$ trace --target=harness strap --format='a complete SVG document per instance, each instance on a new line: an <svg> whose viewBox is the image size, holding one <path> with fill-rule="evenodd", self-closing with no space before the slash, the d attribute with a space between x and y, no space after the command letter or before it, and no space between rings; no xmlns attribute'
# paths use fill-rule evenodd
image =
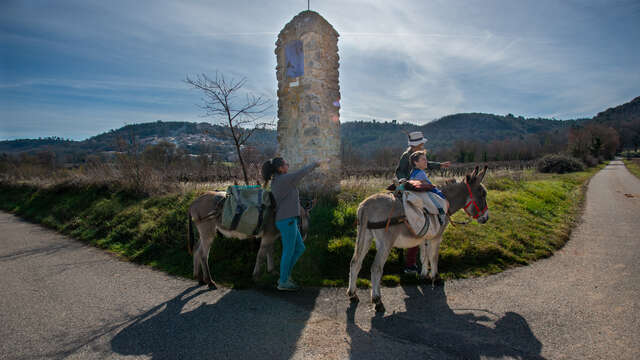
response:
<svg viewBox="0 0 640 360"><path fill-rule="evenodd" d="M428 232L430 224L429 217L429 215L425 208L422 208L422 211L425 219L425 223L420 231L416 234L418 237L422 237Z"/></svg>
<svg viewBox="0 0 640 360"><path fill-rule="evenodd" d="M463 209L468 216L474 219L476 219L483 215L488 209L488 204L481 210L473 198L473 195L470 188L470 185L465 181L469 194L470 201L466 203ZM449 219L449 221L453 226L460 225L465 225L470 224L471 220L464 222L456 222L451 218L452 214L448 211L446 215ZM469 213L468 209L471 204L473 204L476 210L476 215L474 216Z"/></svg>
<svg viewBox="0 0 640 360"><path fill-rule="evenodd" d="M236 208L236 211L232 220L229 231L230 230L234 231L237 227L244 211L246 209L244 205L240 203L239 202Z"/></svg>
<svg viewBox="0 0 640 360"><path fill-rule="evenodd" d="M464 206L464 210L467 215L476 219L484 214L488 209L488 205L486 205L484 209L481 210L473 198L473 195L471 191L470 186L466 181L465 184L466 184L469 194L470 201ZM476 211L476 215L472 216L467 209L472 203L475 207Z"/></svg>
<svg viewBox="0 0 640 360"><path fill-rule="evenodd" d="M239 223L241 217L243 213L246 209L245 205L240 201L240 197L237 194L235 187L231 187L232 195L236 198L238 202L235 211L236 209L234 216L230 225L230 230L232 231L236 229Z"/></svg>
<svg viewBox="0 0 640 360"><path fill-rule="evenodd" d="M389 213L385 228L385 232L389 232L388 231L390 224L391 220L391 216L395 208L395 202L393 202L392 207Z"/></svg>
<svg viewBox="0 0 640 360"><path fill-rule="evenodd" d="M389 218L385 221L373 222L367 222L367 228L372 229L387 229L384 231L387 231L389 226L392 226L401 224L406 222L406 217L404 216L397 216L399 217L395 217Z"/></svg>

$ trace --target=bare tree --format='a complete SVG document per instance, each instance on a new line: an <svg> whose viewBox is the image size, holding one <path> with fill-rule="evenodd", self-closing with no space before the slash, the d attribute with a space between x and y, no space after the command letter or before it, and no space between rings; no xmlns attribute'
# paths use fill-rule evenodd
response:
<svg viewBox="0 0 640 360"><path fill-rule="evenodd" d="M205 116L211 116L220 124L228 127L230 134L233 139L239 161L243 172L245 183L249 184L246 166L241 149L246 143L256 129L265 127L269 123L258 123L259 119L264 116L269 106L269 101L252 94L246 93L244 97L240 96L241 90L246 83L246 77L239 80L232 79L227 80L224 75L216 72L215 78L211 79L204 74L198 75L194 78L187 77L185 82L202 91L204 95L202 109L206 112Z"/></svg>

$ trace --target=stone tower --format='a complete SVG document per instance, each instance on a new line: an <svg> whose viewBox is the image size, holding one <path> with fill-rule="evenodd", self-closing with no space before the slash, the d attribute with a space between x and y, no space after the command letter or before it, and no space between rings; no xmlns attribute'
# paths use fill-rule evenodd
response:
<svg viewBox="0 0 640 360"><path fill-rule="evenodd" d="M314 11L303 11L293 18L280 32L276 45L278 93L278 123L277 127L278 153L290 163L291 170L296 170L313 161L328 159L329 164L316 170L314 174L304 179L300 188L309 191L338 191L341 170L340 157L340 124L339 117L340 97L338 73L339 63L337 42L339 34L324 18Z"/></svg>

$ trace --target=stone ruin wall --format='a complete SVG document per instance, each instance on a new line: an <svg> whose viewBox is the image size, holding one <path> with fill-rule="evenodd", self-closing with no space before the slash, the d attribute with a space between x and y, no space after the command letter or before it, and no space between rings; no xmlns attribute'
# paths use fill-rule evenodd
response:
<svg viewBox="0 0 640 360"><path fill-rule="evenodd" d="M291 170L296 170L314 161L328 159L329 164L316 170L302 181L300 189L310 191L338 191L341 176L339 103L340 97L339 82L338 34L328 22L314 11L303 11L291 20L280 33L276 44L278 95L278 123L277 127L278 153L289 162ZM285 54L285 47L290 41L301 40L304 59L304 75L292 78L286 75L287 60Z"/></svg>

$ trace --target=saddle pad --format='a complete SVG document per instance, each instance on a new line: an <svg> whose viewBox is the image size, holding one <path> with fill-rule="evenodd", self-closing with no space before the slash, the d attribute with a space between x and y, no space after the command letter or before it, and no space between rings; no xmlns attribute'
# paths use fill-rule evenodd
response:
<svg viewBox="0 0 640 360"><path fill-rule="evenodd" d="M444 213L448 212L449 205L448 201L433 193L421 192L404 191L402 199L407 224L416 237L425 237L429 238L434 236L439 233L443 225L438 217L439 213L436 203L443 209Z"/></svg>
<svg viewBox="0 0 640 360"><path fill-rule="evenodd" d="M438 195L432 192L422 192L404 191L402 195L403 199L406 199L407 202L420 209L424 208L429 214L436 215L440 213L438 209L439 208L443 209L445 213L448 211L449 206L449 202Z"/></svg>

